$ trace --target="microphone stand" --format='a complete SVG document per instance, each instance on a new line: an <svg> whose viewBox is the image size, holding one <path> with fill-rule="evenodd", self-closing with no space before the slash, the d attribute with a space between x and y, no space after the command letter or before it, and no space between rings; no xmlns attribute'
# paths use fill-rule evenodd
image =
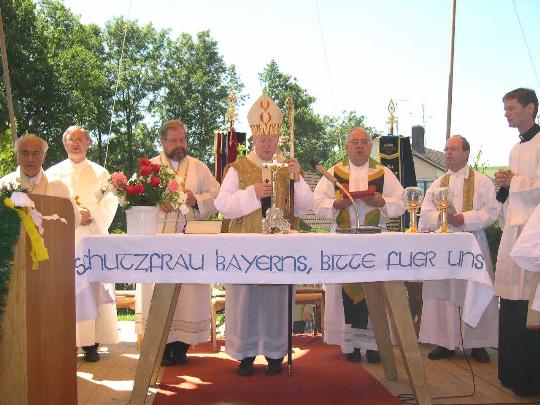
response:
<svg viewBox="0 0 540 405"><path fill-rule="evenodd" d="M341 183L333 176L321 165L315 161L311 161L310 163L312 167L340 189L348 198L351 202L355 213L356 221L356 228L340 228L335 231L338 233L362 233L360 230L361 226L360 221L360 217L359 212L354 200L351 195Z"/></svg>
<svg viewBox="0 0 540 405"><path fill-rule="evenodd" d="M335 181L337 182L335 183L340 189L348 198L351 202L354 209L356 220L356 228L340 228L335 232L342 233L357 233L361 226L360 221L360 217L359 212L354 200L351 195L339 181Z"/></svg>

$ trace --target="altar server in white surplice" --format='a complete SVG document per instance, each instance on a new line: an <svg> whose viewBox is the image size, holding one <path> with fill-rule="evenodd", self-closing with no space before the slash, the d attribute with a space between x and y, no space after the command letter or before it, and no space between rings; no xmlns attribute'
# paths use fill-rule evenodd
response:
<svg viewBox="0 0 540 405"><path fill-rule="evenodd" d="M434 181L427 191L421 209L420 229L424 231L434 231L440 227L439 213L433 201L433 191L440 187L449 187L453 193L452 208L448 215L448 222L453 231L474 233L483 255L486 268L492 279L494 278L489 247L484 230L497 220L497 204L494 185L491 179L479 172L473 170L468 164L470 145L464 137L454 136L448 139L445 149L446 161L449 169L447 173ZM419 341L438 345L435 349L428 354L428 358L435 360L453 356L456 348L462 348L461 333L463 334L463 348L472 348L471 356L479 362L489 362L489 356L484 347L498 347L498 318L497 297L492 298L475 329L460 319L465 296L467 280L445 280L443 281L423 281L423 305Z"/></svg>
<svg viewBox="0 0 540 405"><path fill-rule="evenodd" d="M540 329L531 329L526 327L529 300L533 292L530 281L531 273L515 264L510 257L510 253L529 218L540 201L540 126L535 123L539 105L536 93L530 89L519 88L509 92L503 98L505 114L510 127L518 128L520 141L511 149L509 160L509 169L496 172L496 182L501 187L497 194L497 198L503 205L504 219L503 232L498 253L495 282L496 294L500 296L499 349L498 376L502 385L513 390L517 396L540 396Z"/></svg>
<svg viewBox="0 0 540 405"><path fill-rule="evenodd" d="M358 209L360 224L385 227L390 218L399 217L405 210L402 200L403 187L393 173L387 168L370 158L372 143L370 135L362 128L353 128L348 132L346 142L347 157L328 170L351 192L368 190L369 186L376 190L374 195L361 197L355 200L355 204ZM340 345L348 361L361 362L361 349L365 349L367 362L377 363L381 361L373 331L369 323L367 303L361 283L326 284L324 339L326 343ZM352 203L334 184L322 176L314 190L315 210L316 214L324 218L331 219L334 223L332 227L333 232L337 227L347 228L356 226L356 216Z"/></svg>
<svg viewBox="0 0 540 405"><path fill-rule="evenodd" d="M282 120L282 113L271 98L263 94L249 110L248 119L252 132L254 148L246 157L228 165L215 206L225 218L231 219L229 231L236 233L262 233L262 221L270 204L272 194L271 169L261 167L263 162L271 162L275 153L279 162L288 162L288 168L283 167L277 170L275 205L282 209L287 219L289 211L289 173L294 173L294 216L300 217L306 214L313 205L312 192L300 173L300 166L296 160L287 160L279 153L278 141ZM237 370L239 376L248 376L253 374L253 363L257 355L264 355L268 363L267 374L274 375L282 372L282 362L287 350L287 286L239 285L226 285L226 318L225 347L226 353L241 362Z"/></svg>
<svg viewBox="0 0 540 405"><path fill-rule="evenodd" d="M85 129L78 126L70 126L63 135L63 144L68 156L67 159L49 168L46 173L50 181L57 180L62 182L68 187L71 197L77 206L81 217L75 228L75 243L84 236L95 235L104 235L108 233L108 229L114 218L118 204L116 196L110 192L102 193L108 187L109 172L99 165L86 159L86 155L91 142L90 134ZM94 362L100 359L97 349L100 343L113 344L118 343L118 332L114 284L93 283L91 288L85 290L83 294L77 294L77 313L79 318L87 311L92 313L92 318L77 322L76 329L77 346L82 347L85 353L85 361ZM92 311L91 305L97 306L97 310Z"/></svg>
<svg viewBox="0 0 540 405"><path fill-rule="evenodd" d="M189 208L189 213L185 216L178 212L172 212L166 207L162 207L160 233L182 233L187 219L206 219L217 211L214 206L214 200L219 191L219 184L215 179L206 165L199 160L188 155L187 132L184 124L178 120L169 120L160 128L160 141L162 148L160 155L151 159L151 162L166 166L169 172L175 175L181 191L187 193L187 199L186 203ZM181 365L188 363L187 353L189 346L205 342L209 339L211 296L211 286L207 284L191 284L183 283L164 352L162 362L162 366ZM136 331L139 336L144 335L154 284L137 284L136 307Z"/></svg>

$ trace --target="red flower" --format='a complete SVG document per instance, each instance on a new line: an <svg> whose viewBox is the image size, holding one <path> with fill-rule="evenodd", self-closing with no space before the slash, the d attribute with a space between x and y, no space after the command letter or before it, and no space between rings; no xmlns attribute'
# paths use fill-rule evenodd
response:
<svg viewBox="0 0 540 405"><path fill-rule="evenodd" d="M138 159L138 165L141 167L146 166L150 166L152 165L151 161L147 158L146 157L142 157Z"/></svg>
<svg viewBox="0 0 540 405"><path fill-rule="evenodd" d="M152 172L152 166L141 166L139 170L140 175L144 177L145 177L151 174Z"/></svg>
<svg viewBox="0 0 540 405"><path fill-rule="evenodd" d="M160 178L155 176L152 176L150 180L150 184L155 187L159 186L160 184Z"/></svg>
<svg viewBox="0 0 540 405"><path fill-rule="evenodd" d="M134 186L135 188L135 192L136 194L140 194L144 193L145 190L143 185L142 184L138 184Z"/></svg>
<svg viewBox="0 0 540 405"><path fill-rule="evenodd" d="M151 165L152 169L152 171L155 175L156 174L158 173L160 169L160 165L158 164L153 164Z"/></svg>
<svg viewBox="0 0 540 405"><path fill-rule="evenodd" d="M125 188L126 193L129 195L136 195L135 186L131 185L127 185Z"/></svg>

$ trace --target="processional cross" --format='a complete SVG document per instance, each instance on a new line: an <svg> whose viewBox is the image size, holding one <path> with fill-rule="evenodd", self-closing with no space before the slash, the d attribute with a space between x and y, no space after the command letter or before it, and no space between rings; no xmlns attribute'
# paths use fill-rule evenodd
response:
<svg viewBox="0 0 540 405"><path fill-rule="evenodd" d="M277 171L282 168L288 167L288 163L279 163L275 154L271 163L262 163L262 167L271 170L272 191L271 202L271 208L267 209L266 216L262 221L263 233L267 234L282 233L288 233L290 229L290 223L284 217L282 209L276 206L276 193Z"/></svg>

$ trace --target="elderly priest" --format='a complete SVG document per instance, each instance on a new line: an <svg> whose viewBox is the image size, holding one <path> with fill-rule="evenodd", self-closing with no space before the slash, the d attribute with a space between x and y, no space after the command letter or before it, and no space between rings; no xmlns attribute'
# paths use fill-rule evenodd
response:
<svg viewBox="0 0 540 405"><path fill-rule="evenodd" d="M20 185L26 189L29 194L36 194L53 196L57 197L70 198L70 194L68 189L61 181L49 181L42 168L48 148L48 144L45 140L34 134L27 134L17 139L14 146L17 160L19 165L15 171L1 178L0 181L1 186L7 186L10 184L14 186Z"/></svg>
<svg viewBox="0 0 540 405"><path fill-rule="evenodd" d="M353 200L359 213L361 224L384 227L390 218L401 216L405 209L401 200L403 188L391 170L381 165L370 157L372 146L372 139L365 129L357 127L350 130L347 135L345 147L348 156L328 170L350 192L367 191L371 185L372 192ZM367 304L361 284L357 283L331 284L326 285L324 338L327 343L340 345L343 353L348 361L361 362L361 349L365 349L367 362L377 363L381 361L374 335L369 323ZM326 177L321 177L314 191L315 211L321 217L331 219L334 223L332 230L339 228L350 228L355 219L355 212L351 202L345 194Z"/></svg>
<svg viewBox="0 0 540 405"><path fill-rule="evenodd" d="M76 222L75 233L75 242L88 235L102 235L108 233L108 229L115 215L118 204L116 196L110 192L102 193L107 187L109 176L108 171L96 163L89 161L86 157L91 141L89 132L78 126L70 126L64 133L62 139L68 158L48 169L46 173L50 180L59 180L67 186L81 216L81 220ZM95 283L92 287L77 295L77 310L78 316L82 315L87 319L79 320L76 325L76 332L77 346L83 348L85 354L84 359L88 362L97 362L100 358L97 350L100 343L118 343L118 335L114 284L105 284ZM98 313L96 317L95 310L96 303Z"/></svg>
<svg viewBox="0 0 540 405"><path fill-rule="evenodd" d="M254 148L246 157L228 165L215 205L225 218L231 219L229 230L236 233L261 233L263 220L269 207L272 194L271 169L262 167L264 162L272 162L274 156L278 162L289 164L287 168L283 167L278 170L274 203L286 213L290 212L288 206L289 196L289 173L294 174L294 216L301 217L312 208L312 192L301 175L299 163L295 160L288 160L278 151L278 139L282 123L282 112L271 98L264 94L253 105L247 115L252 134ZM264 355L268 363L267 374L274 375L282 372L282 362L287 350L287 286L227 285L226 353L241 361L237 371L240 376L248 376L253 374L253 363L257 355Z"/></svg>

